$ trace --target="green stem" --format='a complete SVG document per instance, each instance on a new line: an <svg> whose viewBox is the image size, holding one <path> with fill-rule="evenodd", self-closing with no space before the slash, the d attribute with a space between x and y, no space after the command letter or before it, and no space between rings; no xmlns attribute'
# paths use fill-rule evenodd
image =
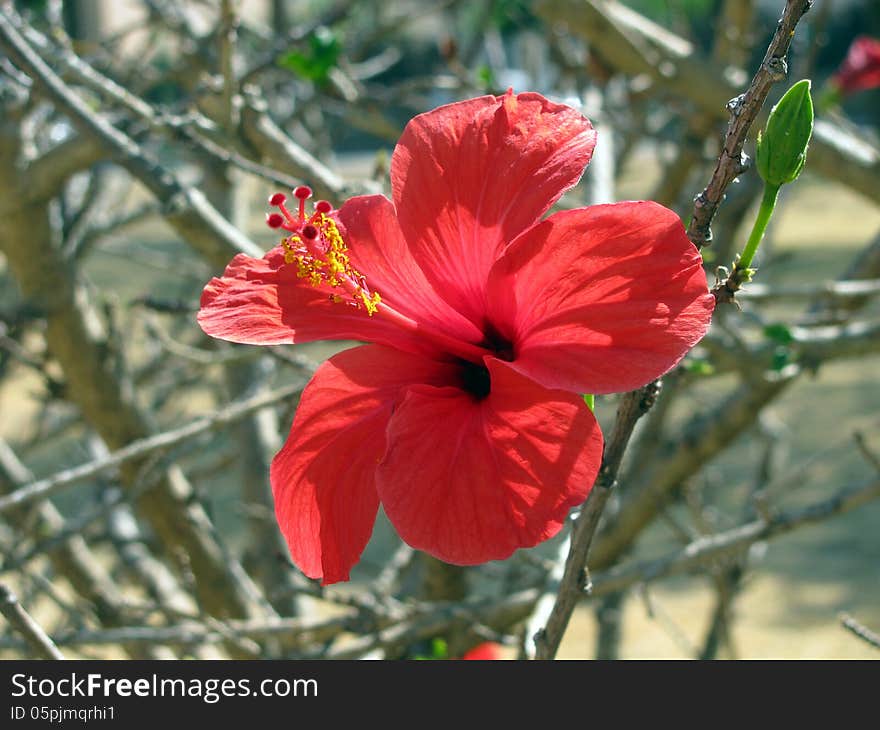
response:
<svg viewBox="0 0 880 730"><path fill-rule="evenodd" d="M746 246L736 265L737 270L744 270L749 268L768 225L773 213L779 192L781 186L765 183L765 188L758 213Z"/></svg>

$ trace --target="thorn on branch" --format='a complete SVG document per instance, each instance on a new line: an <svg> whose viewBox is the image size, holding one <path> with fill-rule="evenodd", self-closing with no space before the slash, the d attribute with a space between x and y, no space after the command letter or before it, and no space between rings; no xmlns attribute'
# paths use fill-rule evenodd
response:
<svg viewBox="0 0 880 730"><path fill-rule="evenodd" d="M716 304L735 304L738 309L742 309L739 303L735 298L735 294L742 289L743 285L751 280L754 270L747 268L740 268L737 261L731 271L724 266L719 266L716 270L716 282L711 291L716 300Z"/></svg>
<svg viewBox="0 0 880 730"><path fill-rule="evenodd" d="M769 59L765 66L767 72L770 78L774 83L784 80L788 74L788 67L786 59L783 57L778 57L774 56Z"/></svg>
<svg viewBox="0 0 880 730"><path fill-rule="evenodd" d="M656 380L644 387L642 393L642 397L639 403L639 407L642 415L652 408L662 390L662 380Z"/></svg>
<svg viewBox="0 0 880 730"><path fill-rule="evenodd" d="M695 208L703 208L709 204L709 201L707 196L705 190L694 197L694 204Z"/></svg>
<svg viewBox="0 0 880 730"><path fill-rule="evenodd" d="M588 596L592 594L593 590L593 586L592 579L590 573L589 568L585 566L580 581L581 585L581 589L584 594Z"/></svg>
<svg viewBox="0 0 880 730"><path fill-rule="evenodd" d="M741 112L744 105L745 97L745 92L733 98L726 103L726 108L732 117L737 117Z"/></svg>

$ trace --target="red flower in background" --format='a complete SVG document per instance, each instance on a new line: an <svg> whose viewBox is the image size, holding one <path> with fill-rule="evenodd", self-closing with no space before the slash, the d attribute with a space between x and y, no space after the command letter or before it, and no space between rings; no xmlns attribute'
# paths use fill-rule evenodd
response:
<svg viewBox="0 0 880 730"><path fill-rule="evenodd" d="M204 289L198 321L206 333L238 343L271 344L352 338L373 343L344 351L322 365L304 391L289 436L270 468L277 517L295 561L305 574L326 584L347 579L370 537L380 503L405 542L450 563L471 564L508 557L515 549L532 546L558 533L570 508L584 501L601 463L603 436L580 394L617 392L637 388L671 369L706 332L713 307L699 255L674 213L652 202L629 202L560 212L540 221L556 200L577 182L592 153L596 134L584 116L535 94L508 95L454 103L416 117L407 126L391 158L393 203L382 196L352 197L336 212L322 200L308 216L304 204L308 189L298 189L299 216L289 213L280 194L269 201L281 211L268 217L270 226L284 228L291 234L261 260L239 255Z"/></svg>
<svg viewBox="0 0 880 730"><path fill-rule="evenodd" d="M863 90L880 87L880 40L865 36L860 36L855 39L851 45L844 61L831 79L832 84L843 94L849 94Z"/></svg>
<svg viewBox="0 0 880 730"><path fill-rule="evenodd" d="M472 648L463 654L462 660L501 660L502 656L500 650L502 645L492 642L484 642Z"/></svg>

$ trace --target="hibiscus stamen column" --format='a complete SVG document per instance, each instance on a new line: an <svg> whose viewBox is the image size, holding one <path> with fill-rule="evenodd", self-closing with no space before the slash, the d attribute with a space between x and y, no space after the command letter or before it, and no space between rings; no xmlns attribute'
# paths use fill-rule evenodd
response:
<svg viewBox="0 0 880 730"><path fill-rule="evenodd" d="M268 227L292 232L281 243L285 264L297 266L297 276L316 288L325 288L331 301L337 304L346 305L364 311L368 317L379 316L403 330L433 341L444 351L481 365L485 356L493 354L489 349L459 340L407 317L383 300L380 293L370 289L366 278L352 263L343 232L330 203L323 200L317 201L313 215L306 217L305 204L313 192L306 186L300 186L293 191L299 202L298 216L294 216L286 206L286 196L279 192L269 197L269 204L280 211L268 214L266 220Z"/></svg>

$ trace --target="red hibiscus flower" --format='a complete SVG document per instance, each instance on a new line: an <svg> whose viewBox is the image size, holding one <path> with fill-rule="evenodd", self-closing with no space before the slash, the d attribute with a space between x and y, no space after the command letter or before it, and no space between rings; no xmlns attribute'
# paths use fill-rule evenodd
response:
<svg viewBox="0 0 880 730"><path fill-rule="evenodd" d="M849 94L863 90L880 87L880 40L865 36L860 36L855 39L851 45L844 61L830 80L841 94Z"/></svg>
<svg viewBox="0 0 880 730"><path fill-rule="evenodd" d="M418 116L408 124L391 158L393 201L377 195L351 198L336 212L322 200L306 215L307 188L297 189L299 215L289 212L280 193L269 201L280 209L268 221L291 234L261 260L240 255L204 289L198 321L207 334L240 343L273 344L351 338L372 343L344 351L324 363L304 390L288 439L270 467L277 517L295 562L305 574L326 584L348 579L372 532L380 503L404 541L452 564L474 564L508 557L514 550L532 546L558 533L570 508L584 501L600 465L603 445L599 427L580 394L617 392L637 388L669 370L706 333L713 305L699 255L674 213L652 202L630 202L564 211L540 220L555 201L577 182L592 154L596 133L581 114L531 92L457 102Z"/></svg>

